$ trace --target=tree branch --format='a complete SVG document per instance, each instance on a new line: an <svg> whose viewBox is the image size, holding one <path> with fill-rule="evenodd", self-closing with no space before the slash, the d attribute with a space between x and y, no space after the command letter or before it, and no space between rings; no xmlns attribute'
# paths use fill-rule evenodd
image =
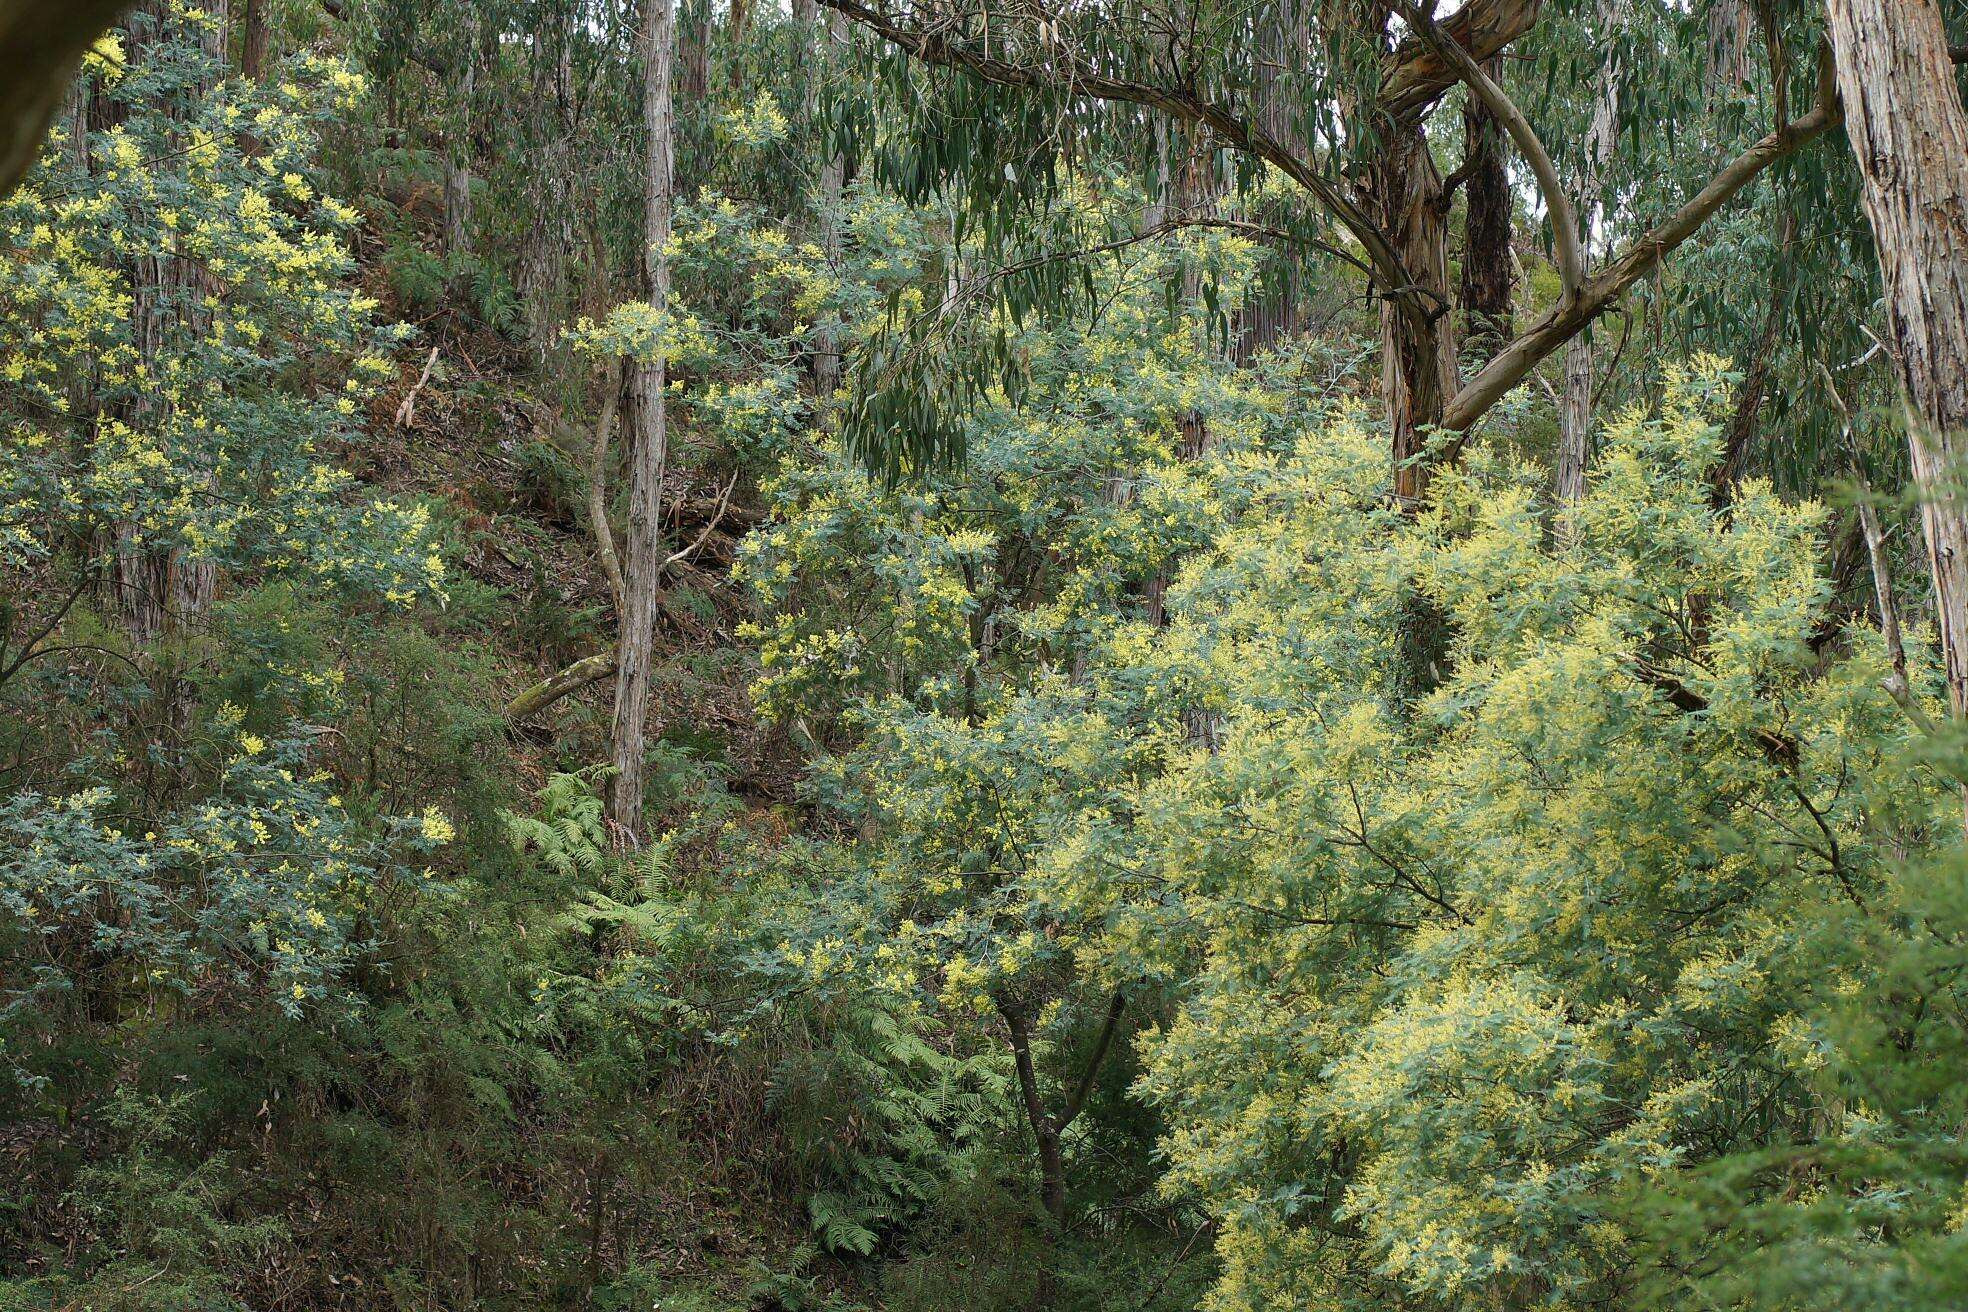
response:
<svg viewBox="0 0 1968 1312"><path fill-rule="evenodd" d="M1702 223L1775 162L1790 155L1843 120L1836 98L1821 82L1819 105L1807 114L1764 137L1725 167L1695 196L1664 221L1635 240L1621 256L1586 279L1577 296L1561 303L1510 343L1459 390L1446 406L1442 426L1461 435L1445 455L1451 460L1460 449L1471 426L1545 358L1588 325L1699 228Z"/></svg>
<svg viewBox="0 0 1968 1312"><path fill-rule="evenodd" d="M1830 370L1819 360L1814 363L1830 397L1841 416L1843 437L1852 451L1858 518L1872 576L1883 641L1891 668L1882 685L1892 699L1923 733L1932 734L1936 727L1912 695L1908 674L1908 665L1892 583L1884 533L1872 498L1873 494L1859 461L1854 441L1851 412L1836 385Z"/></svg>
<svg viewBox="0 0 1968 1312"><path fill-rule="evenodd" d="M586 657L528 688L506 704L502 714L508 722L515 722L541 710L584 686L612 675L616 668L616 656L611 652Z"/></svg>
<svg viewBox="0 0 1968 1312"><path fill-rule="evenodd" d="M451 63L422 45L406 45L401 52L407 59L422 66L441 80L451 77ZM319 0L322 10L335 22L348 22L352 16L344 0Z"/></svg>
<svg viewBox="0 0 1968 1312"><path fill-rule="evenodd" d="M1057 1124L1058 1131L1062 1133L1077 1118L1091 1092L1118 1029L1126 1004L1126 995L1118 989L1113 996L1094 1048L1080 1080L1065 1105Z"/></svg>
<svg viewBox="0 0 1968 1312"><path fill-rule="evenodd" d="M723 492L712 516L695 540L687 547L669 555L657 568L656 576L659 580L670 567L683 562L700 550L723 519L739 475L734 471Z"/></svg>
<svg viewBox="0 0 1968 1312"><path fill-rule="evenodd" d="M588 473L587 506L590 527L609 588L618 611L622 603L625 585L623 573L607 515L606 478L610 437L619 402L623 370L622 357L616 356L611 361L605 377L605 393L593 439Z"/></svg>
<svg viewBox="0 0 1968 1312"><path fill-rule="evenodd" d="M1405 20L1445 59L1507 132L1531 168L1543 196L1552 223L1557 262L1564 294L1561 304L1576 296L1585 274L1575 209L1543 144L1520 109L1468 53L1438 25L1428 11L1400 0L1381 0L1388 9Z"/></svg>
<svg viewBox="0 0 1968 1312"><path fill-rule="evenodd" d="M1379 93L1378 107L1397 118L1408 118L1425 111L1460 78L1439 49L1418 33L1398 46ZM1471 0L1438 25L1444 37L1479 62L1497 54L1536 25L1542 0Z"/></svg>
<svg viewBox="0 0 1968 1312"><path fill-rule="evenodd" d="M1071 54L1059 54L1045 67L1014 63L951 39L946 31L914 28L857 0L818 0L821 4L870 29L924 63L964 70L988 82L1008 86L1082 94L1105 100L1138 104L1210 128L1224 145L1272 163L1310 194L1360 243L1377 276L1386 286L1406 288L1415 284L1384 231L1331 181L1263 129L1219 102L1206 100L1188 88L1139 83L1102 73ZM1419 297L1402 296L1400 302L1406 312L1421 321L1428 314Z"/></svg>
<svg viewBox="0 0 1968 1312"><path fill-rule="evenodd" d="M90 571L85 568L79 571L76 583L64 599L36 632L20 646L20 655L0 670L0 684L7 682L25 664L36 655L37 646L55 630L86 589L91 579ZM8 634L0 630L0 657L4 657L8 646Z"/></svg>

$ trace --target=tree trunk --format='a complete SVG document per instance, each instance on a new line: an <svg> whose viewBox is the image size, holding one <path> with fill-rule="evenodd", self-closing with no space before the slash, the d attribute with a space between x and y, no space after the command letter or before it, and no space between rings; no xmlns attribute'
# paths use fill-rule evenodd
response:
<svg viewBox="0 0 1968 1312"><path fill-rule="evenodd" d="M481 41L476 30L468 42L459 94L463 109L461 124L447 145L444 177L445 251L454 281L463 273L462 265L471 257L473 142L478 115L476 97ZM481 28L485 20L481 14L476 21Z"/></svg>
<svg viewBox="0 0 1968 1312"><path fill-rule="evenodd" d="M578 120L571 52L571 14L565 6L557 8L551 24L541 32L532 54L529 81L537 166L527 170L529 202L540 219L529 227L520 252L518 281L533 352L542 362L551 354L565 313L567 270L575 245L574 216L578 208L571 200L578 174L576 143L582 139L582 123ZM590 208L588 215L594 253L589 277L605 285L608 273L606 252L599 235L601 228ZM605 304L605 290L595 301Z"/></svg>
<svg viewBox="0 0 1968 1312"><path fill-rule="evenodd" d="M1465 200L1464 251L1461 284L1466 353L1478 365L1488 360L1513 333L1512 204L1501 127L1478 97L1471 94L1463 105ZM1485 68L1493 78L1501 75L1501 61L1492 59Z"/></svg>
<svg viewBox="0 0 1968 1312"><path fill-rule="evenodd" d="M1785 289L1780 281L1771 286L1761 327L1744 364L1744 377L1737 394L1731 419L1726 431L1723 454L1711 476L1711 500L1718 508L1728 503L1747 470L1762 402L1768 387L1778 337L1784 322ZM1786 218L1782 241L1787 247L1795 230L1794 218Z"/></svg>
<svg viewBox="0 0 1968 1312"><path fill-rule="evenodd" d="M208 560L186 560L181 550L151 547L130 525L117 526L110 581L114 606L126 629L139 643L150 643L208 608L216 592L216 567ZM163 375L165 355L176 339L197 339L210 328L207 300L215 291L215 282L201 263L154 251L136 257L130 270L134 347L151 376ZM144 56L144 48L171 19L170 6L162 0L152 0L140 8L149 21L133 30L127 52L133 66ZM134 429L156 431L169 419L166 403L155 393L145 393L131 405L127 419ZM204 53L221 68L227 29L226 0L211 0L204 8L214 21L203 37ZM175 706L167 692L167 710Z"/></svg>
<svg viewBox="0 0 1968 1312"><path fill-rule="evenodd" d="M1056 1235L1064 1233L1066 1214L1066 1183L1059 1127L1045 1108L1032 1053L1029 1018L1021 1006L1000 1004L999 1009L1009 1030L1022 1106L1035 1139L1041 1172L1041 1200ZM1031 1306L1034 1312L1051 1307L1058 1297L1053 1245L1048 1245L1048 1254L1039 1271Z"/></svg>
<svg viewBox="0 0 1968 1312"><path fill-rule="evenodd" d="M1304 67L1310 56L1309 7L1288 5L1259 16L1255 36L1259 58L1253 71L1257 116L1266 133L1300 153L1309 153L1291 94L1293 83L1286 71ZM1241 366L1298 332L1302 326L1302 279L1298 254L1283 250L1277 257L1282 269L1275 284L1254 288L1249 302L1236 314L1233 336L1235 362Z"/></svg>
<svg viewBox="0 0 1968 1312"><path fill-rule="evenodd" d="M1752 80L1751 40L1754 17L1748 0L1715 0L1709 11L1707 59L1709 92L1712 101L1724 93L1735 94L1746 88Z"/></svg>
<svg viewBox="0 0 1968 1312"><path fill-rule="evenodd" d="M1565 510L1584 496L1589 456L1595 369L1589 330L1573 336L1567 343L1564 358L1564 387L1559 416L1559 439L1555 465L1555 495L1562 525ZM1599 70L1596 102L1587 140L1583 173L1579 183L1580 246L1589 252L1603 213L1600 194L1605 166L1611 160L1616 142L1620 69L1609 44L1625 12L1623 0L1607 0L1601 6L1602 27L1609 52Z"/></svg>
<svg viewBox="0 0 1968 1312"><path fill-rule="evenodd" d="M819 175L821 247L830 266L836 265L840 256L839 211L844 191L846 163L843 151L830 143ZM831 315L816 331L813 367L816 394L824 400L838 388L841 374L841 356L838 339L838 324ZM828 68L835 50L847 40L846 19L837 11L829 10L823 23L818 21L810 0L806 0L816 51L810 74ZM809 122L814 118L816 82L811 74L806 79L806 106Z"/></svg>
<svg viewBox="0 0 1968 1312"><path fill-rule="evenodd" d="M1429 428L1441 422L1446 401L1458 382L1452 317L1438 312L1449 304L1447 216L1441 177L1431 158L1421 126L1396 124L1372 168L1370 199L1375 213L1411 277L1428 296L1429 308L1424 313L1385 295L1382 304L1383 396L1391 435L1395 493L1407 505L1417 504L1426 493L1429 471L1419 457Z"/></svg>
<svg viewBox="0 0 1968 1312"><path fill-rule="evenodd" d="M242 26L240 72L246 80L257 83L263 79L268 51L269 32L266 20L266 7L270 0L245 0Z"/></svg>
<svg viewBox="0 0 1968 1312"><path fill-rule="evenodd" d="M1968 117L1958 96L1940 12L1932 0L1827 0L1829 28L1848 134L1863 178L1863 203L1877 243L1891 346L1900 371L1914 478L1919 491L1952 713L1958 718L1968 715L1968 521L1959 489L1968 420Z"/></svg>
<svg viewBox="0 0 1968 1312"><path fill-rule="evenodd" d="M681 90L686 101L701 103L708 93L710 58L710 0L686 0L680 16L682 29L680 42ZM676 25L678 17L673 11L672 24Z"/></svg>
<svg viewBox="0 0 1968 1312"><path fill-rule="evenodd" d="M665 362L659 357L638 363L633 376L634 423L623 601L620 614L613 736L614 777L610 794L610 817L633 833L642 824L644 739L650 683L656 596L664 557L661 550L661 487L666 453ZM644 269L648 303L660 312L667 308L669 278L666 249L670 238L674 173L672 157L672 79L676 38L672 0L645 0L643 51L645 70L643 113L647 138L644 183Z"/></svg>

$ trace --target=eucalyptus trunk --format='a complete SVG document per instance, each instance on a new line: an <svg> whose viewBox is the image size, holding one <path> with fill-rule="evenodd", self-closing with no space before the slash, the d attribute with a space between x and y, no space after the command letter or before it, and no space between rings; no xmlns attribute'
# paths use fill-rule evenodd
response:
<svg viewBox="0 0 1968 1312"><path fill-rule="evenodd" d="M208 560L187 558L181 550L151 546L133 525L116 526L109 581L114 610L132 637L143 644L178 630L209 607L216 592L216 567ZM165 355L174 342L197 340L209 331L211 316L206 304L217 292L216 282L201 262L160 251L138 253L129 268L134 347L149 376L163 376ZM138 7L142 20L132 26L128 47L133 65L172 17L170 5L159 0ZM143 392L130 404L126 420L136 430L159 430L169 419L169 404L159 392ZM212 0L204 9L215 20L203 33L204 52L215 70L222 66L227 25L226 0ZM111 101L103 105L114 114Z"/></svg>
<svg viewBox="0 0 1968 1312"><path fill-rule="evenodd" d="M846 159L843 151L831 141L819 174L821 247L830 266L837 264L841 254L840 209L846 181ZM838 322L831 316L816 331L813 367L816 392L824 399L840 386L841 358ZM812 23L816 49L813 67L815 71L829 68L835 49L847 41L846 19L837 11L829 10L824 19ZM811 76L807 82L808 116L812 117L815 86Z"/></svg>
<svg viewBox="0 0 1968 1312"><path fill-rule="evenodd" d="M1968 713L1968 521L1959 487L1968 421L1968 119L1958 95L1940 11L1931 0L1828 0L1827 8L1836 75L1849 138L1863 178L1863 204L1876 240L1891 350L1900 370L1913 476L1919 493L1952 713L1959 719Z"/></svg>
<svg viewBox="0 0 1968 1312"><path fill-rule="evenodd" d="M662 566L661 489L666 454L665 363L660 355L637 363L632 380L631 474L623 601L620 610L612 750L614 771L609 808L611 819L633 833L642 827L645 730L651 680L656 600ZM672 153L672 80L675 57L675 27L672 0L645 0L643 55L645 70L643 112L646 134L644 166L644 277L647 300L660 313L667 308L669 285L667 249L671 231L674 172Z"/></svg>
<svg viewBox="0 0 1968 1312"><path fill-rule="evenodd" d="M1594 353L1589 329L1569 338L1564 353L1564 388L1559 410L1559 435L1554 484L1555 496L1561 511L1583 498L1589 462L1595 376ZM1613 156L1618 134L1620 68L1610 50L1599 70L1594 108L1578 190L1578 205L1581 247L1589 251L1604 212L1599 198L1606 168ZM1618 29L1626 11L1623 0L1604 0L1601 9L1602 26L1609 35Z"/></svg>
<svg viewBox="0 0 1968 1312"><path fill-rule="evenodd" d="M1446 401L1459 383L1453 317L1443 312L1449 305L1448 217L1441 175L1433 163L1422 126L1396 124L1372 167L1370 200L1416 288L1380 290L1405 294L1382 299L1383 398L1390 428L1395 492L1404 504L1415 505L1426 495L1429 469L1421 456L1430 429L1442 421ZM1418 290L1428 309L1422 309L1405 293Z"/></svg>
<svg viewBox="0 0 1968 1312"><path fill-rule="evenodd" d="M1513 333L1512 203L1502 128L1477 96L1469 95L1463 105L1464 149L1464 253L1461 282L1461 303L1464 316L1464 354L1478 367L1496 353ZM1493 78L1501 75L1501 60L1491 59L1485 69Z"/></svg>
<svg viewBox="0 0 1968 1312"><path fill-rule="evenodd" d="M1267 133L1300 154L1309 153L1287 71L1302 67L1310 57L1310 13L1305 5L1281 5L1257 19L1254 39L1259 56L1253 69L1254 95L1259 121ZM1281 252L1281 268L1273 283L1254 288L1245 306L1236 313L1233 337L1235 361L1245 366L1259 354L1271 350L1303 328L1303 278L1296 252Z"/></svg>

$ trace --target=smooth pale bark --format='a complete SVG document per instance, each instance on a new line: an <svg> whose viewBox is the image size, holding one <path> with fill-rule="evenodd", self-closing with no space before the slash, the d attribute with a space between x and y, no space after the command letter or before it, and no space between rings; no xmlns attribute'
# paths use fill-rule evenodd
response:
<svg viewBox="0 0 1968 1312"><path fill-rule="evenodd" d="M665 363L661 357L638 363L633 376L634 416L623 603L620 610L612 746L613 777L609 800L610 818L633 833L642 825L645 733L652 669L656 596L665 559L661 551L661 486L666 454ZM674 10L671 0L645 0L643 55L645 74L643 113L647 140L644 163L644 237L645 291L649 304L660 312L667 308L669 281L667 250L671 232L674 176L672 79L675 56Z"/></svg>
<svg viewBox="0 0 1968 1312"><path fill-rule="evenodd" d="M1968 525L1959 484L1968 423L1968 118L1958 96L1940 11L1931 0L1828 0L1827 10L1837 78L1849 138L1863 178L1863 204L1876 240L1892 354L1899 366L1914 478L1919 490L1952 714L1968 715Z"/></svg>
<svg viewBox="0 0 1968 1312"><path fill-rule="evenodd" d="M126 0L0 0L0 197L10 193L32 165L49 124L63 98L83 55L127 6Z"/></svg>
<svg viewBox="0 0 1968 1312"><path fill-rule="evenodd" d="M1574 505L1584 494L1589 454L1595 372L1593 347L1588 333L1580 333L1567 341L1564 359L1564 387L1559 410L1559 438L1555 466L1555 497L1560 508ZM1588 247L1603 210L1600 197L1604 171L1611 158L1617 138L1619 65L1610 51L1598 71L1594 107L1579 190L1580 241ZM1626 10L1621 0L1605 0L1601 7L1602 22L1608 36L1615 31Z"/></svg>
<svg viewBox="0 0 1968 1312"><path fill-rule="evenodd" d="M839 148L830 148L819 173L822 247L830 266L838 262L841 252L839 215L846 179L845 154ZM841 374L841 354L838 339L838 326L830 320L817 333L813 364L816 391L823 398L837 390ZM846 20L839 12L829 10L824 23L816 24L817 68L827 68L835 52L843 48L847 39Z"/></svg>
<svg viewBox="0 0 1968 1312"><path fill-rule="evenodd" d="M624 603L625 581L607 511L607 480L611 438L622 388L622 363L618 357L611 362L605 374L603 402L591 443L586 501L590 528L612 599L619 612Z"/></svg>

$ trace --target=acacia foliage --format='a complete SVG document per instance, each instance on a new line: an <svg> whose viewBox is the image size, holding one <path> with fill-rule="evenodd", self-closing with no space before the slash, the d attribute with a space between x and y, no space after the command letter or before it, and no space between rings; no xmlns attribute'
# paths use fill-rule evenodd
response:
<svg viewBox="0 0 1968 1312"><path fill-rule="evenodd" d="M310 660L281 661L272 642L242 686L265 699L252 716L217 686L202 707L185 706L173 681L181 653L122 629L120 585L100 587L110 623L84 597L135 559L171 559L251 587L285 580L396 609L442 597L444 567L424 508L362 493L342 461L363 404L396 368L389 355L405 331L378 324L343 238L356 212L318 191L311 172L321 124L361 90L360 79L335 61L300 55L264 87L224 78L206 44L213 17L186 7L131 20L141 58L110 39L89 57L79 95L96 101L98 131L72 120L25 184L0 205L0 335L10 346L0 370L0 644L0 690L12 708L5 738L19 761L36 742L64 766L0 801L0 934L8 999L0 1011L0 1064L10 1084L45 1084L38 1046L92 1008L104 1014L212 990L294 1015L343 993L343 974L374 945L366 915L394 890L421 890L404 845L431 850L454 832L440 809L392 821L349 811L312 753L314 731L282 717L336 706L344 672ZM181 597L168 602L174 631L203 630L212 619Z"/></svg>
<svg viewBox="0 0 1968 1312"><path fill-rule="evenodd" d="M893 185L919 145L891 130L878 165L805 232L800 134L771 90L706 105L710 185L680 210L670 313L596 296L577 349L667 355L690 449L763 475L767 520L740 555L755 614L708 678L757 655L756 702L798 754L802 791L769 800L723 756L725 719L686 707L648 752L653 843L628 853L593 793L598 740L577 699L506 739L491 714L502 675L534 674L533 629L591 637L537 567L528 604L466 576L439 612L433 524L358 489L339 456L434 439L362 421L392 344L355 288L345 214L318 194L319 114L355 85L315 59L257 89L216 77L191 41L92 64L93 89L127 116L80 168L63 140L9 215L0 331L33 344L0 390L9 446L0 582L84 584L119 541L225 567L211 623L173 644L130 640L79 598L34 660L0 677L9 788L0 808L0 1104L24 1142L25 1206L7 1214L0 1299L199 1305L719 1306L1024 1308L1052 1275L1061 1307L1952 1307L1963 1302L1960 995L1965 887L1950 813L1957 745L1924 735L1882 692L1878 633L1842 616L1820 563L1835 511L1748 483L1720 510L1708 481L1730 380L1713 360L1677 372L1610 430L1589 496L1554 523L1540 470L1488 438L1414 516L1389 503L1383 439L1347 398L1371 302L1274 358L1232 369L1206 320L1236 303L1255 253L1220 230L1142 237L1147 198L1111 160L1051 175L1045 211L983 227L945 194ZM984 378L954 411L968 462L895 484L863 472L806 363L834 348L939 352L929 376ZM145 358L126 289L142 259L210 260L230 301L187 308ZM1033 1091L1064 1132L1064 1226L1045 1213L1009 1019L1029 1023ZM1439 690L1416 703L1397 637L1420 591L1452 621ZM493 231L565 184L515 157L485 174ZM698 1257L742 1227L697 1229L704 1193L744 1213L776 1267ZM502 40L481 71L495 110L553 46ZM1095 312L1077 323L1038 312L1049 283L1069 276ZM558 531L518 513L476 561ZM554 14L594 60L609 30ZM752 57L805 40L800 25L771 24ZM1916 704L1938 705L1915 623ZM48 613L26 585L9 639ZM542 763L554 772L529 805L514 778ZM496 466L510 415L473 452ZM722 1264L714 1293L678 1266ZM164 686L182 713L142 720Z"/></svg>
<svg viewBox="0 0 1968 1312"><path fill-rule="evenodd" d="M142 57L131 58L114 38L88 59L78 95L112 126L60 130L35 174L0 206L9 275L0 285L0 329L12 347L0 367L6 459L0 466L0 565L14 570L55 562L54 586L104 565L104 554L176 553L191 563L280 574L406 604L441 588L443 571L422 509L360 494L342 460L362 406L395 371L393 352L408 330L379 324L376 301L357 288L347 238L357 210L319 190L313 165L323 124L355 102L363 82L342 63L310 53L296 56L263 86L227 77L205 45L213 16L185 9L138 17Z"/></svg>
<svg viewBox="0 0 1968 1312"><path fill-rule="evenodd" d="M1705 360L1670 376L1660 414L1631 413L1612 425L1588 496L1555 546L1531 470L1488 456L1444 480L1432 508L1410 524L1385 509L1375 442L1344 412L1279 451L1224 450L1219 478L1254 488L1244 510L1171 588L1172 629L1152 657L1223 716L1220 751L1196 753L1144 790L1130 815L1093 814L1043 862L1049 890L1078 922L1104 926L1090 951L1104 971L1183 980L1180 1012L1146 1043L1141 1092L1170 1116L1168 1189L1204 1199L1221 1226L1215 1308L1548 1303L1559 1306L1680 1306L1717 1283L1756 1306L1789 1306L1800 1286L1740 1279L1740 1264L1771 1261L1743 1232L1657 1224L1661 1201L1709 1188L1707 1222L1748 1217L1822 1264L1872 1263L1894 1278L1841 1285L1858 1305L1922 1306L1959 1281L1962 1255L1945 1216L1963 1184L1941 1090L1910 1096L1893 1077L1959 1025L1958 952L1941 921L1909 917L1901 875L1907 854L1952 848L1948 775L1879 685L1887 669L1878 636L1864 625L1826 641L1820 506L1780 501L1760 482L1718 512L1703 480L1719 451L1720 364ZM1392 632L1408 585L1440 604L1458 634L1449 677L1410 717L1398 710ZM1917 984L1855 944L1855 925L1914 934ZM1864 1088L1853 1077L1881 1054L1866 1032L1902 1031L1909 1049ZM1857 1165L1875 1152L1900 1172L1889 1204ZM1858 1218L1879 1205L1908 1230L1874 1231ZM1934 670L1921 669L1921 697L1937 706Z"/></svg>
<svg viewBox="0 0 1968 1312"><path fill-rule="evenodd" d="M1037 1003L1062 1085L1082 1044L1091 985L1170 1000L1138 1037L1135 1095L1160 1113L1167 1202L1200 1207L1217 1225L1213 1309L1427 1305L1682 1306L1724 1294L1746 1306L1940 1306L1964 1270L1952 1220L1965 1178L1951 1128L1959 1092L1920 1073L1959 1036L1952 761L1882 690L1888 655L1870 625L1838 626L1820 561L1829 512L1753 480L1722 510L1709 487L1733 376L1714 358L1669 370L1660 407L1611 422L1588 494L1561 527L1549 518L1543 470L1501 454L1476 454L1416 517L1391 504L1378 436L1351 402L1283 414L1202 382L1192 364L1172 393L1155 390L1157 341L1120 309L1114 332L1053 356L1033 338L1045 409L980 411L968 478L885 492L833 452L781 479L783 522L759 540L749 568L778 615L764 631L762 695L783 714L845 714L858 736L820 779L858 831L788 955L817 979L851 979L990 1035L992 1009ZM1456 638L1440 688L1408 703L1398 632L1417 588L1447 614ZM1201 461L1176 458L1179 415L1196 404L1216 423ZM1140 584L1184 552L1160 628ZM1940 690L1930 661L1917 667L1918 696L1936 717ZM1124 402L1101 387L1109 365L1132 384Z"/></svg>

